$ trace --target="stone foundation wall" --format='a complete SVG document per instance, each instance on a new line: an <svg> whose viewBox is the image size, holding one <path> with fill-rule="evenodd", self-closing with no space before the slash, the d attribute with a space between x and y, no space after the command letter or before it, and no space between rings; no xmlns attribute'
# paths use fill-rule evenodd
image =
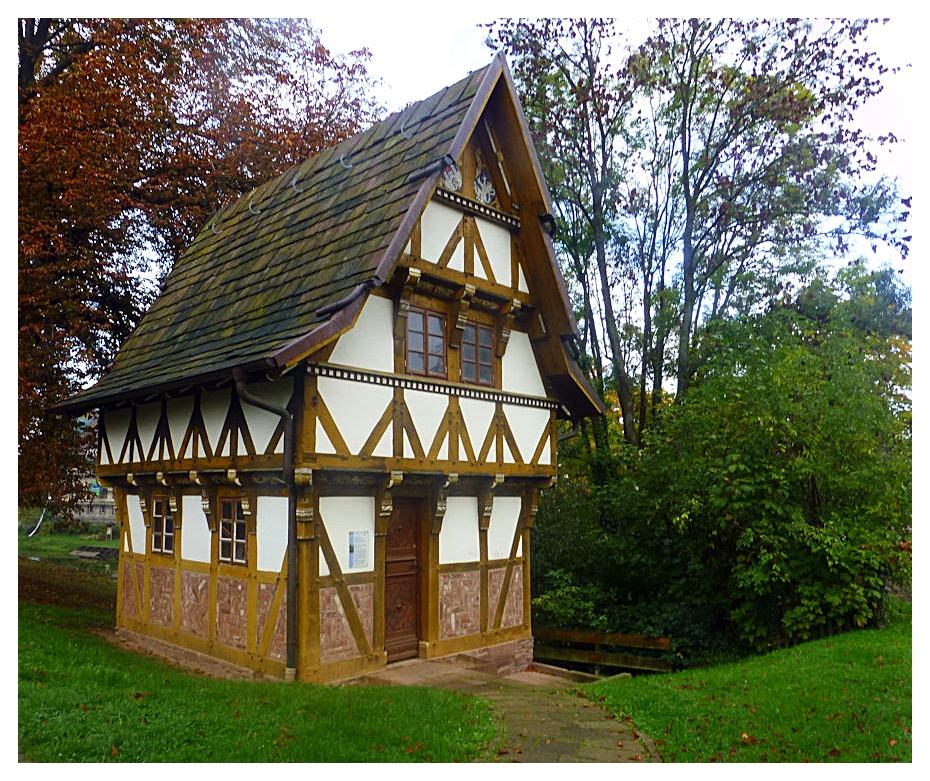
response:
<svg viewBox="0 0 930 781"><path fill-rule="evenodd" d="M209 607L209 583L210 577L208 573L181 571L181 605L179 625L181 629L203 639L207 639L208 635Z"/></svg>
<svg viewBox="0 0 930 781"><path fill-rule="evenodd" d="M216 641L233 648L243 650L247 649L247 623L248 581L238 578L218 577L216 585L216 600L217 604L215 634Z"/></svg>
<svg viewBox="0 0 930 781"><path fill-rule="evenodd" d="M327 663L361 656L362 652L358 647L337 589L333 587L320 588L320 655L321 663ZM374 583L353 584L348 588L370 647L373 642L374 599Z"/></svg>
<svg viewBox="0 0 930 781"><path fill-rule="evenodd" d="M443 639L480 633L481 629L480 620L480 574L477 570L469 572L454 572L440 573L439 580L439 638Z"/></svg>
<svg viewBox="0 0 930 781"><path fill-rule="evenodd" d="M522 566L516 566L512 568L501 625L502 628L522 625L524 621L523 588L523 571ZM489 605L490 620L493 620L497 610L501 592L507 573L507 568L500 568L489 571Z"/></svg>
<svg viewBox="0 0 930 781"><path fill-rule="evenodd" d="M174 570L164 567L158 567L152 566L150 570L149 611L149 619L151 623L166 627L172 627L174 619L175 584Z"/></svg>
<svg viewBox="0 0 930 781"><path fill-rule="evenodd" d="M287 596L285 585L281 584L258 584L257 615L258 620L257 635L257 643L260 648L264 640L269 615L272 608L277 589L280 588L284 590L275 623L272 629L273 635L268 645L267 658L282 662L286 660L286 636Z"/></svg>
<svg viewBox="0 0 930 781"><path fill-rule="evenodd" d="M457 654L451 655L449 659L465 663L471 667L485 673L502 677L527 670L533 664L533 637L527 637Z"/></svg>

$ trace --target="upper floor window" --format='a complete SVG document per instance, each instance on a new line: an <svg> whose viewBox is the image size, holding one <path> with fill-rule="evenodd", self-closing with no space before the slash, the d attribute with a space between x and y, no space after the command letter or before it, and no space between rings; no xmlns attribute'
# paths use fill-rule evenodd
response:
<svg viewBox="0 0 930 781"><path fill-rule="evenodd" d="M407 316L406 361L407 371L411 373L444 378L446 374L446 342L445 319L442 315L425 310L411 308Z"/></svg>
<svg viewBox="0 0 930 781"><path fill-rule="evenodd" d="M156 553L173 554L174 550L174 519L172 515L168 498L163 496L153 497L152 528L152 551Z"/></svg>
<svg viewBox="0 0 930 781"><path fill-rule="evenodd" d="M462 334L461 353L461 376L463 382L489 385L493 384L493 332L491 327L474 323L467 323Z"/></svg>
<svg viewBox="0 0 930 781"><path fill-rule="evenodd" d="M220 499L219 561L240 564L247 564L246 553L246 524L241 501L234 499Z"/></svg>

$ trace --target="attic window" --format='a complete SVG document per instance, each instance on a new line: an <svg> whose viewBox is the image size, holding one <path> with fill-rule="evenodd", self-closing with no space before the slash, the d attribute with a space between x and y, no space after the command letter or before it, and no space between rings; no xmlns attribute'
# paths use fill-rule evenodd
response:
<svg viewBox="0 0 930 781"><path fill-rule="evenodd" d="M407 317L406 350L406 365L408 373L442 378L446 377L446 337L444 316L431 311L411 308Z"/></svg>
<svg viewBox="0 0 930 781"><path fill-rule="evenodd" d="M462 382L487 385L492 385L494 380L493 373L493 330L488 326L472 323L467 323L464 328L461 347L461 368Z"/></svg>

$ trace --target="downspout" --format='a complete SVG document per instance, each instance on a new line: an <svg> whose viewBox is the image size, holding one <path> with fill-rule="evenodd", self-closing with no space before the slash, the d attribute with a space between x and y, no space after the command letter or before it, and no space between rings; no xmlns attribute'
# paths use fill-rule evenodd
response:
<svg viewBox="0 0 930 781"><path fill-rule="evenodd" d="M239 367L232 371L239 400L277 415L281 418L284 425L283 477L288 491L288 518L287 557L288 565L286 589L287 599L286 632L286 680L293 680L296 675L297 641L297 551L296 528L296 491L294 453L294 443L295 429L294 418L289 410L269 403L251 394L245 386L245 372Z"/></svg>
<svg viewBox="0 0 930 781"><path fill-rule="evenodd" d="M376 275L358 284L350 293L341 299L321 307L316 312L317 317L325 317L346 307L361 296L382 285L383 281Z"/></svg>

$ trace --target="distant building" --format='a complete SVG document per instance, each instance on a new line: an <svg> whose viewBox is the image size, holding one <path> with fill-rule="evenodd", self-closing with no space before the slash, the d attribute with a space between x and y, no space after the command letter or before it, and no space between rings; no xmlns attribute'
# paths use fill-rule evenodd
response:
<svg viewBox="0 0 930 781"><path fill-rule="evenodd" d="M75 523L99 526L118 526L114 496L114 488L100 485L96 478L91 477L84 480L91 497L76 506L73 518Z"/></svg>

